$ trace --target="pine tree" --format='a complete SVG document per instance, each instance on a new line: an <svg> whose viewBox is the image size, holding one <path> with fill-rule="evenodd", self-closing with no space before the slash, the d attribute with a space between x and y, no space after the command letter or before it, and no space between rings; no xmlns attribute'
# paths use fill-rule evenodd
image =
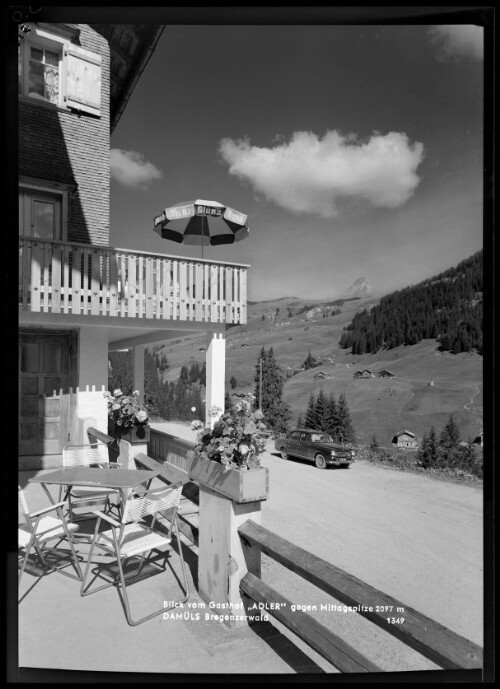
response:
<svg viewBox="0 0 500 689"><path fill-rule="evenodd" d="M189 383L192 384L199 380L200 374L199 366L198 362L194 362L191 366L189 372Z"/></svg>
<svg viewBox="0 0 500 689"><path fill-rule="evenodd" d="M379 445L375 434L374 434L371 441L369 446L370 450L375 451L379 449Z"/></svg>
<svg viewBox="0 0 500 689"><path fill-rule="evenodd" d="M337 404L337 412L339 421L338 438L343 442L350 443L355 441L355 434L348 404L343 391L339 397Z"/></svg>
<svg viewBox="0 0 500 689"><path fill-rule="evenodd" d="M235 377L233 375L230 380L230 385L232 389L235 389L237 386L237 381Z"/></svg>
<svg viewBox="0 0 500 689"><path fill-rule="evenodd" d="M333 393L330 393L327 402L327 406L325 416L325 430L332 438L336 437L338 430L339 423L337 411L337 404Z"/></svg>
<svg viewBox="0 0 500 689"><path fill-rule="evenodd" d="M416 456L417 463L421 466L425 468L429 467L428 447L429 439L425 433L422 437L419 447L417 451Z"/></svg>
<svg viewBox="0 0 500 689"><path fill-rule="evenodd" d="M308 355L303 363L304 370L308 370L317 366L318 364L316 358L312 356L311 351L309 351Z"/></svg>
<svg viewBox="0 0 500 689"><path fill-rule="evenodd" d="M180 380L185 384L188 384L189 380L189 372L187 366L183 365L181 368L180 376Z"/></svg>
<svg viewBox="0 0 500 689"><path fill-rule="evenodd" d="M262 411L264 415L264 422L275 431L280 432L286 431L287 425L291 415L291 411L289 406L282 399L285 377L276 360L272 346L266 354L263 346L258 360L262 362L262 393L260 390L260 366L256 366L255 384L256 382L254 406L258 406L261 393L262 405Z"/></svg>
<svg viewBox="0 0 500 689"><path fill-rule="evenodd" d="M296 427L299 428L303 428L304 424L302 416L302 412L299 412L296 423Z"/></svg>
<svg viewBox="0 0 500 689"><path fill-rule="evenodd" d="M125 352L113 351L109 353L108 389L112 392L116 389L120 389L126 394L132 393L132 354L129 350Z"/></svg>
<svg viewBox="0 0 500 689"><path fill-rule="evenodd" d="M439 445L440 463L444 466L453 466L458 458L460 447L460 432L452 414L450 415L449 420L442 430L439 439Z"/></svg>
<svg viewBox="0 0 500 689"><path fill-rule="evenodd" d="M144 357L144 402L150 414L157 416L161 416L161 410L159 406L160 388L160 382L158 372L156 365L156 357L145 348Z"/></svg>
<svg viewBox="0 0 500 689"><path fill-rule="evenodd" d="M462 469L468 472L473 473L475 468L476 460L476 456L475 447L472 438L469 436L468 440L466 445L461 447L460 465Z"/></svg>
<svg viewBox="0 0 500 689"><path fill-rule="evenodd" d="M315 397L313 393L311 393L309 399L305 417L305 428L310 429L315 429L315 408L316 402Z"/></svg>
<svg viewBox="0 0 500 689"><path fill-rule="evenodd" d="M327 413L328 401L326 397L322 388L320 388L316 401L314 409L314 421L315 425L314 427L316 430L325 431Z"/></svg>

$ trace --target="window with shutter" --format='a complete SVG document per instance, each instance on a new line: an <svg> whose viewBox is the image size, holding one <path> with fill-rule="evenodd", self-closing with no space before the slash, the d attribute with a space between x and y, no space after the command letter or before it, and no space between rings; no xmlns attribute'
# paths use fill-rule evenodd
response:
<svg viewBox="0 0 500 689"><path fill-rule="evenodd" d="M100 115L101 99L101 56L73 45L69 43L65 49L66 77L66 95L65 100L68 107L90 113L94 115Z"/></svg>
<svg viewBox="0 0 500 689"><path fill-rule="evenodd" d="M35 99L40 103L69 108L97 116L101 115L101 56L73 44L66 38L52 33L37 27L27 38L23 38L19 48L19 95Z"/></svg>

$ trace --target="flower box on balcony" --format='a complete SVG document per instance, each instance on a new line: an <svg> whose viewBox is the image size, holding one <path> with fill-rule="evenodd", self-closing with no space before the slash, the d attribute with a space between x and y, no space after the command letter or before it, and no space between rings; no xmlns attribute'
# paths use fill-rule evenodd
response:
<svg viewBox="0 0 500 689"><path fill-rule="evenodd" d="M205 486L217 493L229 498L237 503L245 503L264 500L268 498L269 483L268 469L262 467L242 470L234 469L225 470L225 466L218 462L212 461L195 454L193 458L189 472L190 479L197 482L201 486Z"/></svg>

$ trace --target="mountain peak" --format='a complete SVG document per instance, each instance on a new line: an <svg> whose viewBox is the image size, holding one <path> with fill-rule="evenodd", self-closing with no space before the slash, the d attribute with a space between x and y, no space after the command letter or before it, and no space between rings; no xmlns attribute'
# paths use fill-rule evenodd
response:
<svg viewBox="0 0 500 689"><path fill-rule="evenodd" d="M343 298L364 297L368 297L373 295L375 291L371 283L368 278L364 277L360 277L352 283L352 284L342 295Z"/></svg>

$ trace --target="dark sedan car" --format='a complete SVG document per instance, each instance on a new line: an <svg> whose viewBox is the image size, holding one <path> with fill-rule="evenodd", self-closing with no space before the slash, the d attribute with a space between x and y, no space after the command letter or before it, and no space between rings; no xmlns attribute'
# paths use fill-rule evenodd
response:
<svg viewBox="0 0 500 689"><path fill-rule="evenodd" d="M314 462L316 467L324 469L328 466L342 466L348 468L352 460L352 454L350 450L342 445L334 442L329 434L323 432L305 429L294 429L288 433L286 437L276 439L275 445L276 449L281 453L282 458L295 457L302 458Z"/></svg>

